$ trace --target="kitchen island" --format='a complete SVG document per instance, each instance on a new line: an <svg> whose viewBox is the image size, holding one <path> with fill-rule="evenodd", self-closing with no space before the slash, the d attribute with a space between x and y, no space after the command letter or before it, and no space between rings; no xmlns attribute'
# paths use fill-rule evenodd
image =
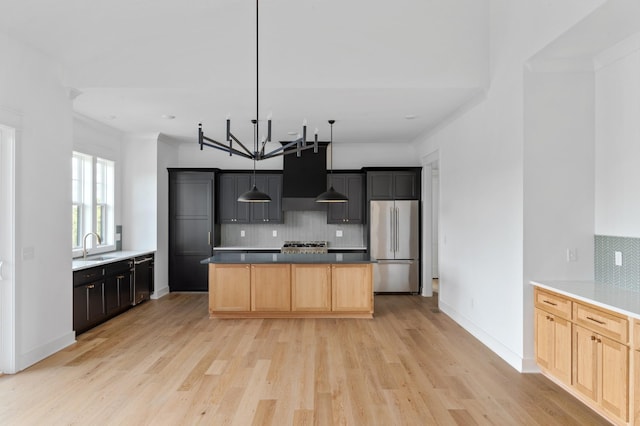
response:
<svg viewBox="0 0 640 426"><path fill-rule="evenodd" d="M372 265L377 260L364 253L294 254L268 253L219 253L201 262L209 265L209 313L211 318L373 318L373 278Z"/></svg>

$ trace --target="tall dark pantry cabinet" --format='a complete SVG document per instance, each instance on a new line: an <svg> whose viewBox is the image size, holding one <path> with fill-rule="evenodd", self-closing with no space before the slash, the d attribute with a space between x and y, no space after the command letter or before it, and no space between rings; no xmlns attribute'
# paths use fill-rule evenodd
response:
<svg viewBox="0 0 640 426"><path fill-rule="evenodd" d="M220 239L220 225L215 222L215 181L217 169L168 169L169 173L169 285L170 291L208 291L208 270L207 265L201 265L200 261L213 255L213 248Z"/></svg>

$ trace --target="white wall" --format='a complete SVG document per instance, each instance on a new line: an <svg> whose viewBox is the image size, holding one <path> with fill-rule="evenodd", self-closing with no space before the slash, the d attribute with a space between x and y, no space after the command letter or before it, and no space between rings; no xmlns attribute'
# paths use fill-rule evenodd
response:
<svg viewBox="0 0 640 426"><path fill-rule="evenodd" d="M530 369L534 369L533 324L533 288L526 284L531 280L594 280L594 178L595 172L594 77L593 72L525 72L524 208L524 358ZM569 261L567 254L568 249L574 251L576 257Z"/></svg>
<svg viewBox="0 0 640 426"><path fill-rule="evenodd" d="M439 149L440 183L440 238L439 242L440 308L518 370L527 369L524 343L524 317L523 304L533 302L525 297L523 269L524 219L523 215L524 185L524 89L523 70L526 60L599 5L601 1L540 2L532 0L517 2L494 0L491 4L491 83L485 98L436 131L419 139L415 144L423 157Z"/></svg>
<svg viewBox="0 0 640 426"><path fill-rule="evenodd" d="M157 246L158 188L157 163L157 135L134 135L130 134L125 136L122 146L123 179L122 198L122 246L123 250L155 250Z"/></svg>
<svg viewBox="0 0 640 426"><path fill-rule="evenodd" d="M10 110L23 119L16 141L16 314L16 366L19 371L74 342L75 336L72 330L72 281L69 236L71 232L70 210L71 192L72 114L68 91L62 86L60 68L47 57L13 40L0 31L0 49L3 64L0 68L0 108Z"/></svg>
<svg viewBox="0 0 640 426"><path fill-rule="evenodd" d="M596 72L596 176L595 199L595 233L601 235L632 237L640 238L640 167L638 167L640 155L640 38L636 36L623 47L627 50L621 51L622 46L615 46L602 55L610 57L610 62Z"/></svg>

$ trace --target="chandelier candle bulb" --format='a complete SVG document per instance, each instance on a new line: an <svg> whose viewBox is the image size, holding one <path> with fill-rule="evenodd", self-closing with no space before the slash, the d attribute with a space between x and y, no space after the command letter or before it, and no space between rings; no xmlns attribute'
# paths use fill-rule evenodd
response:
<svg viewBox="0 0 640 426"><path fill-rule="evenodd" d="M271 140L271 120L270 115L268 119L267 136L267 141L270 142Z"/></svg>

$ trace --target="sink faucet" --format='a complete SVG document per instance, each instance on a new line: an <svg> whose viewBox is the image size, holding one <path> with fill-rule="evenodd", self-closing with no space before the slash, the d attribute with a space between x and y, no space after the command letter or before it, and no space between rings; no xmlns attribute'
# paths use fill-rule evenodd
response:
<svg viewBox="0 0 640 426"><path fill-rule="evenodd" d="M86 258L87 254L86 244L87 238L88 236L93 235L96 237L98 245L99 244L101 244L101 239L99 235L97 233L93 232L88 232L90 233L85 234L83 238L83 258L87 259Z"/></svg>

